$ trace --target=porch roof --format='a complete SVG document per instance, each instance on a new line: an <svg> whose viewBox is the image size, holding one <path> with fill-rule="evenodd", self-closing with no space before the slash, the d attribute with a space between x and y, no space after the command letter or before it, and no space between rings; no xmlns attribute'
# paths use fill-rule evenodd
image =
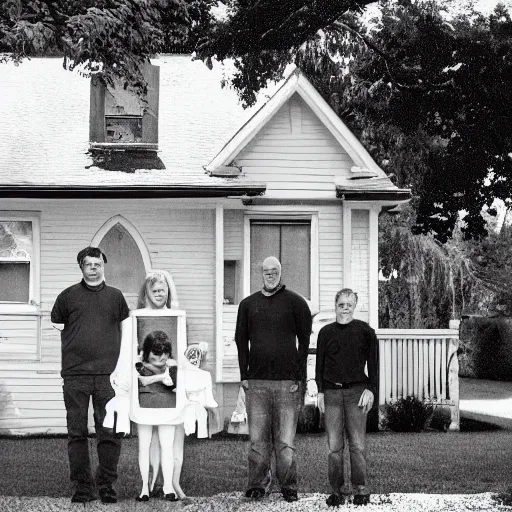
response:
<svg viewBox="0 0 512 512"><path fill-rule="evenodd" d="M108 165L94 158L89 149L89 115L90 81L77 73L63 70L61 58L36 58L17 66L10 63L1 65L0 82L0 94L2 98L2 121L0 125L0 197L90 197L99 195L105 197L216 197L255 195L265 192L265 184L247 179L243 176L229 177L210 176L203 167L233 133L253 112L242 108L234 91L221 88L223 68L217 64L212 72L201 62L192 61L190 55L163 56L154 63L160 66L159 150L151 160L128 169L122 165ZM133 160L131 154L125 160Z"/></svg>
<svg viewBox="0 0 512 512"><path fill-rule="evenodd" d="M374 177L338 178L335 183L336 189L336 197L348 200L388 201L399 202L405 202L410 200L412 196L410 189L401 189L394 185L387 176L372 176Z"/></svg>

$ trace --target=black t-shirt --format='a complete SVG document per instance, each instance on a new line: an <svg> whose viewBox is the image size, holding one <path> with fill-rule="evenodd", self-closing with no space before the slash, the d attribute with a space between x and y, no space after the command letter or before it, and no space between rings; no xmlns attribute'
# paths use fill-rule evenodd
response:
<svg viewBox="0 0 512 512"><path fill-rule="evenodd" d="M378 381L378 341L374 330L366 322L354 319L346 325L334 322L324 326L319 333L317 343L316 370L316 380L319 392L323 392L326 381L333 384L338 383L346 383L367 382L371 392L376 392ZM364 371L366 362L368 366L368 378Z"/></svg>
<svg viewBox="0 0 512 512"><path fill-rule="evenodd" d="M91 290L83 281L66 289L58 295L51 313L51 321L55 323L64 323L64 328L61 333L62 349L62 376L111 374L115 368L119 354L121 338L121 322L129 317L129 309L121 290L105 285L98 290Z"/></svg>

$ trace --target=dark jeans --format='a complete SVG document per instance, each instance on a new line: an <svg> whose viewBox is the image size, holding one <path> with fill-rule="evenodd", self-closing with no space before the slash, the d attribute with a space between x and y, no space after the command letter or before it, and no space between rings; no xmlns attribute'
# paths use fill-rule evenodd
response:
<svg viewBox="0 0 512 512"><path fill-rule="evenodd" d="M117 479L117 468L121 447L121 439L114 436L114 431L103 428L103 421L106 413L105 408L107 402L114 397L115 393L110 383L110 375L80 375L64 377L63 393L67 414L68 444L68 451L71 481L79 486L92 486L93 482L88 444L88 410L90 398L92 397L95 427L97 439L97 450L99 463L96 473L95 482L98 488L109 486Z"/></svg>
<svg viewBox="0 0 512 512"><path fill-rule="evenodd" d="M347 436L349 445L352 485L357 486L364 486L366 482L366 463L365 442L367 414L358 405L361 395L366 387L363 383L346 389L326 389L324 395L325 411L324 422L327 435L329 452L328 459L328 478L333 493L341 494L344 483L344 466L343 462L344 442L344 431Z"/></svg>
<svg viewBox="0 0 512 512"><path fill-rule="evenodd" d="M280 381L262 380L249 380L246 396L250 442L248 460L248 488L259 488L266 489L270 482L270 466L272 447L276 455L276 472L282 490L297 490L297 470L295 456L294 440L301 403L301 386L297 382L289 380Z"/></svg>

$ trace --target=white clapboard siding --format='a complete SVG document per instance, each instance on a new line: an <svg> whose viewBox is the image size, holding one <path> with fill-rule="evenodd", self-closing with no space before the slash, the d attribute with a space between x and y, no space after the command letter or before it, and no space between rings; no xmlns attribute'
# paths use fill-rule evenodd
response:
<svg viewBox="0 0 512 512"><path fill-rule="evenodd" d="M376 331L379 339L380 381L379 386L379 404L383 405L398 399L413 396L437 404L447 405L451 407L451 430L459 430L459 397L457 352L458 344L458 330L427 330L380 329Z"/></svg>
<svg viewBox="0 0 512 512"><path fill-rule="evenodd" d="M243 256L243 222L244 214L243 210L230 210L226 209L224 212L224 260L237 260L241 261Z"/></svg>
<svg viewBox="0 0 512 512"><path fill-rule="evenodd" d="M224 341L223 354L223 371L222 369L223 382L240 382L240 377L237 350L234 338L238 308L237 306L229 305L225 305L223 308L223 337Z"/></svg>
<svg viewBox="0 0 512 512"><path fill-rule="evenodd" d="M38 360L39 356L40 319L39 314L27 314L23 315L17 314L0 314L0 360L19 360L23 361Z"/></svg>
<svg viewBox="0 0 512 512"><path fill-rule="evenodd" d="M266 182L267 186L266 196L288 198L298 197L323 198L335 198L334 177L348 175L354 162L316 115L298 95L293 95L235 159L249 178Z"/></svg>

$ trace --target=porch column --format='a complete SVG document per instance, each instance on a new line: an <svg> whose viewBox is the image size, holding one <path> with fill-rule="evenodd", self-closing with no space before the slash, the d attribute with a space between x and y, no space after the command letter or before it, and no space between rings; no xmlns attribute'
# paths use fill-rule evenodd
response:
<svg viewBox="0 0 512 512"><path fill-rule="evenodd" d="M378 217L381 210L380 206L376 205L369 209L369 228L368 251L368 322L371 327L375 329L379 328L378 321L379 306L378 287L379 272L378 265Z"/></svg>
<svg viewBox="0 0 512 512"><path fill-rule="evenodd" d="M343 228L343 288L349 288L352 286L351 272L352 252L352 209L344 202L343 207L342 230Z"/></svg>
<svg viewBox="0 0 512 512"><path fill-rule="evenodd" d="M223 310L224 288L224 214L223 205L217 205L215 213L215 331L216 365L216 382L222 382L224 345L223 338Z"/></svg>

